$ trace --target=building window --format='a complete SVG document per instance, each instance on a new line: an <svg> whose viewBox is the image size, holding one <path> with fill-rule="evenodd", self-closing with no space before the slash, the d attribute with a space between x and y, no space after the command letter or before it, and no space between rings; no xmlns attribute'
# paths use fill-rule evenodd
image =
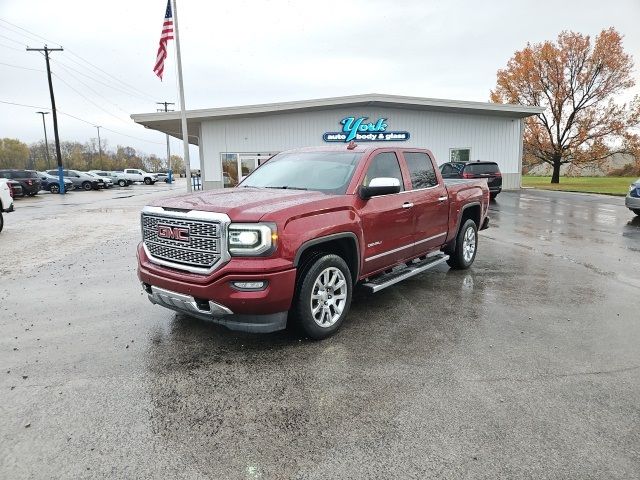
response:
<svg viewBox="0 0 640 480"><path fill-rule="evenodd" d="M466 162L470 161L471 156L470 154L471 148L451 148L450 151L450 162Z"/></svg>

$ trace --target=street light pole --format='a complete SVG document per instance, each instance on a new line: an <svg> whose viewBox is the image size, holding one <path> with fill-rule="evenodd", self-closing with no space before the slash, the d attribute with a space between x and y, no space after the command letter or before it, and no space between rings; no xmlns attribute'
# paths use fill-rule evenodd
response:
<svg viewBox="0 0 640 480"><path fill-rule="evenodd" d="M45 145L45 156L47 168L47 170L51 168L50 165L48 146L47 131L46 126L45 119L44 115L49 114L49 112L45 112L39 111L35 113L37 113L42 115L42 119L44 131Z"/></svg>
<svg viewBox="0 0 640 480"><path fill-rule="evenodd" d="M100 130L101 126L98 126L96 125L98 136L99 157L99 163L102 159L102 153L100 135ZM100 163L100 169L101 167L102 169L102 164Z"/></svg>
<svg viewBox="0 0 640 480"><path fill-rule="evenodd" d="M168 176L168 183L171 184L173 180L173 175L171 163L170 144L169 140L169 136L170 135L166 134L167 157L168 171L169 169ZM156 102L156 104L163 105L165 109L157 109L157 111L161 112L165 112L174 111L168 109L168 105L176 105L171 102Z"/></svg>

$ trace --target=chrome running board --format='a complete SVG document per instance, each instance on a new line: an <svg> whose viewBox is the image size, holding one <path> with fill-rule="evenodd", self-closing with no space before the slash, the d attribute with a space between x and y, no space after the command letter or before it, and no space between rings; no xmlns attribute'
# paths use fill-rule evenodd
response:
<svg viewBox="0 0 640 480"><path fill-rule="evenodd" d="M429 256L425 259L411 264L401 269L379 276L364 283L363 286L372 293L376 292L414 276L434 267L448 260L449 256L443 253L439 252L437 254Z"/></svg>

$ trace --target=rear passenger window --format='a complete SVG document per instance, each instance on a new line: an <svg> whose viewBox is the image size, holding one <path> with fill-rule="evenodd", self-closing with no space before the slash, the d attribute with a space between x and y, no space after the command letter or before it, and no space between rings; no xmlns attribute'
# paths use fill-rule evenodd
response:
<svg viewBox="0 0 640 480"><path fill-rule="evenodd" d="M374 157L369 166L363 182L363 186L369 186L369 182L374 178L379 178L383 177L388 178L395 178L399 180L401 192L404 188L404 185L401 171L396 154L392 152L385 152L379 154Z"/></svg>
<svg viewBox="0 0 640 480"><path fill-rule="evenodd" d="M427 154L414 152L405 152L404 155L411 177L412 188L415 189L428 188L437 185L437 178L431 161Z"/></svg>

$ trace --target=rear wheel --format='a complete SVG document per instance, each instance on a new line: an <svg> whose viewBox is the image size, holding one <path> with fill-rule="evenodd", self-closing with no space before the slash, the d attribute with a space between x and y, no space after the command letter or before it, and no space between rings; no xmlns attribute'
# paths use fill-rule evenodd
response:
<svg viewBox="0 0 640 480"><path fill-rule="evenodd" d="M58 184L51 184L49 187L49 191L53 194L58 194L60 190L60 189Z"/></svg>
<svg viewBox="0 0 640 480"><path fill-rule="evenodd" d="M450 258L447 261L448 265L453 269L466 269L471 266L475 258L477 250L477 243L478 239L477 226L472 219L467 219L462 225L457 235L455 250L450 254Z"/></svg>
<svg viewBox="0 0 640 480"><path fill-rule="evenodd" d="M82 187L85 191L89 191L92 190L92 186L91 182L87 181L86 181L82 183Z"/></svg>
<svg viewBox="0 0 640 480"><path fill-rule="evenodd" d="M491 200L495 200L496 196L497 198L498 193L490 193L490 198Z"/></svg>
<svg viewBox="0 0 640 480"><path fill-rule="evenodd" d="M298 326L309 337L317 340L325 338L333 334L341 325L349 310L352 294L352 283L351 274L347 265L340 256L333 254L324 254L312 258L302 269L298 283L295 304L295 313Z"/></svg>
<svg viewBox="0 0 640 480"><path fill-rule="evenodd" d="M124 187L128 185L127 184L126 180L122 179L121 178L118 182L118 184L120 187Z"/></svg>
<svg viewBox="0 0 640 480"><path fill-rule="evenodd" d="M640 216L640 209L632 209L633 213L634 213L639 216Z"/></svg>

